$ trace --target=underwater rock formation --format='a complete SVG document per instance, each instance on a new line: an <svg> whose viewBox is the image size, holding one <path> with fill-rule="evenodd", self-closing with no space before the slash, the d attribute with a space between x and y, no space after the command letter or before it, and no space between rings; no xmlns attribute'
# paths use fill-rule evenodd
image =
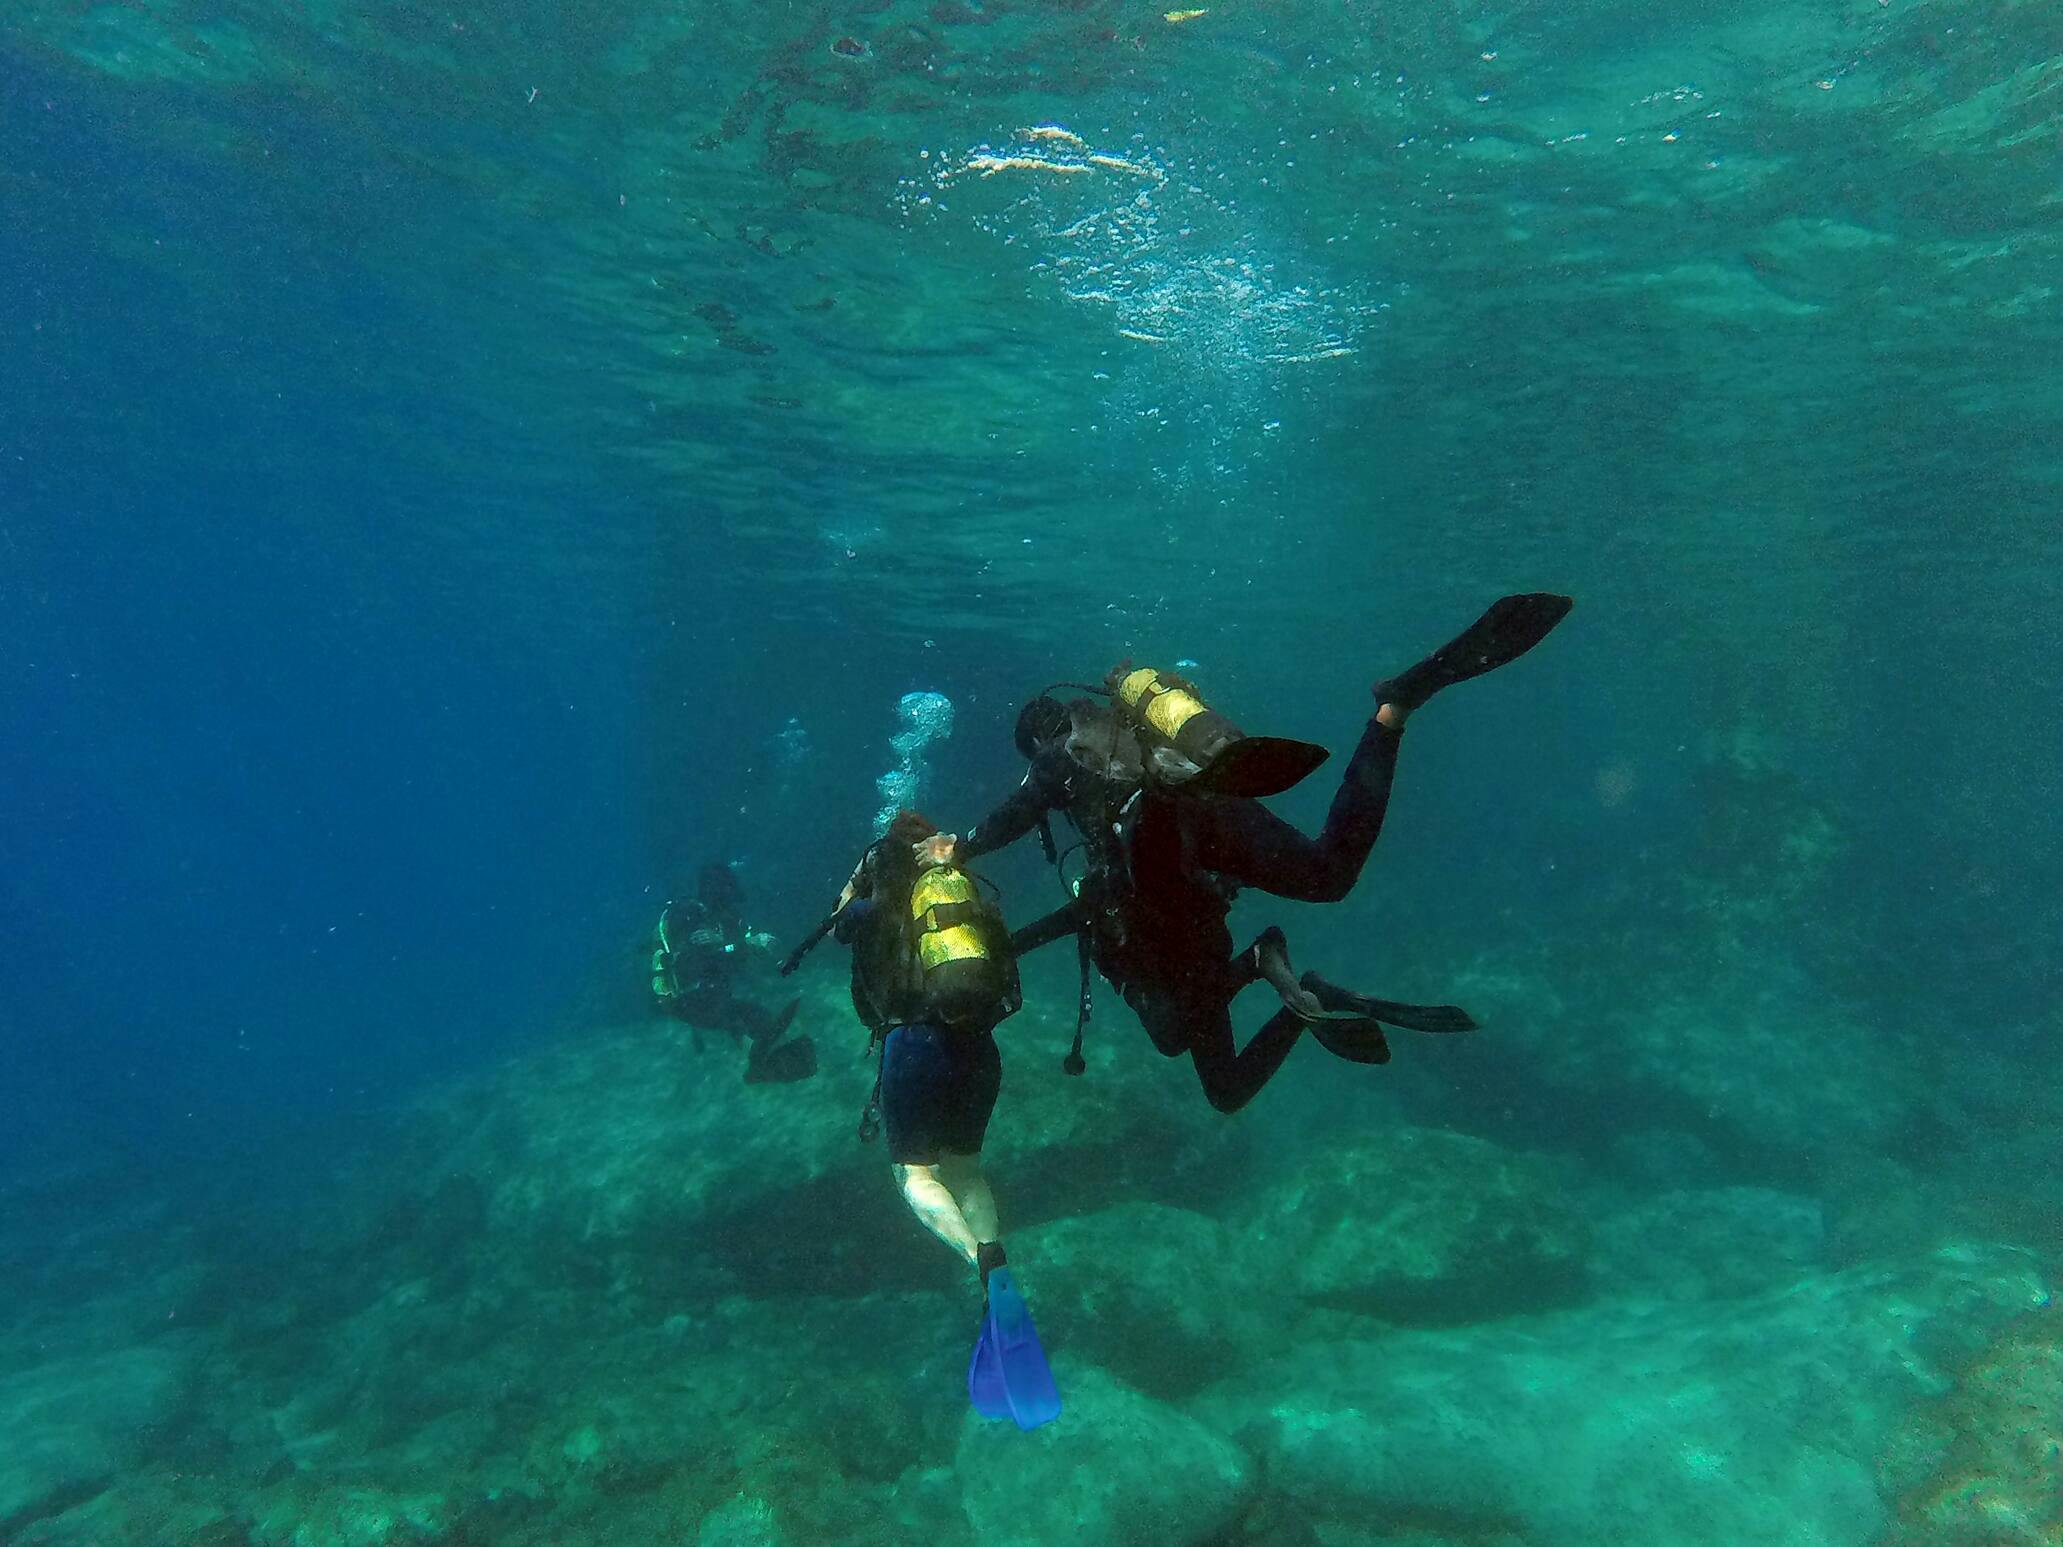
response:
<svg viewBox="0 0 2063 1547"><path fill-rule="evenodd" d="M1362 1134L1313 1155L1288 1179L1249 1199L1238 1226L1249 1247L1282 1263L1285 1288L1312 1301L1396 1321L1448 1322L1522 1313L1565 1302L1583 1292L1589 1228L1568 1184L1573 1171L1540 1157L1511 1153L1481 1139L1430 1129L1401 1128Z"/></svg>
<svg viewBox="0 0 2063 1547"><path fill-rule="evenodd" d="M1909 1404L1944 1390L1953 1370L1996 1331L2045 1300L2046 1289L2026 1253L1957 1248L1910 1265L1818 1276L1735 1306L1614 1303L1528 1320L1307 1345L1225 1382L1198 1406L1263 1460L1270 1483L1319 1516L1439 1517L1469 1531L1512 1530L1532 1547L1602 1547L1666 1541L1678 1547L1735 1547L1744 1542L1813 1541L1831 1547L1870 1547L1890 1517L1873 1468Z"/></svg>
<svg viewBox="0 0 2063 1547"><path fill-rule="evenodd" d="M1888 1547L1978 1547L2063 1542L2063 1308L2051 1305L2019 1322L1958 1375L1947 1397L1918 1415L1886 1463L1887 1481L1910 1480L1899 1501L1899 1525L1887 1536Z"/></svg>
<svg viewBox="0 0 2063 1547"><path fill-rule="evenodd" d="M1234 1445L1184 1413L1141 1395L1093 1366L1061 1358L1055 1368L1067 1404L1063 1419L1027 1435L968 1416L955 1462L966 1515L983 1547L1047 1547L1062 1540L1092 1547L1125 1547L1147 1541L1167 1547L1197 1547L1221 1539L1250 1481L1248 1461Z"/></svg>
<svg viewBox="0 0 2063 1547"><path fill-rule="evenodd" d="M1589 1263L1595 1282L1609 1287L1612 1296L1654 1296L1675 1299L1728 1298L1764 1292L1799 1279L1824 1265L1827 1242L1822 1208L1816 1199L1762 1188L1730 1187L1674 1191L1613 1209L1599 1222Z"/></svg>
<svg viewBox="0 0 2063 1547"><path fill-rule="evenodd" d="M5 1539L11 1526L94 1496L137 1458L153 1431L175 1420L196 1349L191 1338L173 1336L111 1352L66 1357L0 1375L0 1539Z"/></svg>
<svg viewBox="0 0 2063 1547"><path fill-rule="evenodd" d="M1133 1202L1066 1218L1018 1234L1012 1242L1051 1345L1102 1366L1142 1391L1166 1400L1189 1397L1231 1364L1240 1363L1284 1334L1287 1321L1277 1300L1283 1272L1277 1254L1208 1215L1149 1202Z"/></svg>
<svg viewBox="0 0 2063 1547"><path fill-rule="evenodd" d="M1013 1253L1063 1388L1063 1420L1029 1435L968 1413L964 1380L981 1302L972 1277L911 1222L854 1124L874 1074L854 1041L805 1087L748 1087L664 1022L597 1028L518 1054L383 1121L233 1232L186 1237L155 1208L78 1227L97 1277L43 1270L88 1303L61 1317L47 1305L0 1343L0 1537L34 1547L166 1542L195 1547L553 1547L583 1540L786 1547L827 1542L1180 1542L1235 1547L1589 1547L1615 1540L1700 1547L1795 1539L1859 1547L1896 1524L1899 1547L1979 1547L1990 1521L2047 1518L2040 1445L2053 1319L2016 1328L2043 1295L2036 1258L2000 1247L1900 1253L1896 1230L1860 1266L1823 1194L1763 1187L1632 1184L1632 1170L1402 1122L1386 1079L1355 1084L1352 1127L1224 1119L1127 1025L1094 1042L1089 1079L1059 1073L1067 1019L1035 1006L1005 1032L1006 1085L988 1156ZM804 1024L850 1024L835 973L807 979ZM1334 1073L1307 1060L1280 1088Z"/></svg>

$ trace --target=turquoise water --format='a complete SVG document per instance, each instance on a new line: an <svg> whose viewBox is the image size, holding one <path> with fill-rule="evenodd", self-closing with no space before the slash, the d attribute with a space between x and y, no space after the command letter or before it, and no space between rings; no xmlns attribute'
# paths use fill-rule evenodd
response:
<svg viewBox="0 0 2063 1547"><path fill-rule="evenodd" d="M2063 440L2063 39L2040 4L1399 7L913 5L26 4L0 19L0 1291L0 1540L42 1544L1101 1542L1417 1547L1638 1543L1990 1544L2062 1541L2057 1032ZM726 1038L702 1052L645 995L646 932L708 858L736 861L753 921L788 945L819 917L871 830L905 692L945 693L955 724L918 769L924 809L964 829L1020 778L1009 729L1027 692L1134 657L1188 670L1245 727L1324 743L1336 762L1273 806L1314 830L1377 679L1406 665L1508 590L1579 599L1539 652L1414 720L1382 844L1344 904L1239 903L1235 931L1282 922L1304 964L1390 997L1461 1002L1484 1026L1360 1069L1304 1045L1247 1111L1224 1119L1104 991L1080 1081L1062 1075L1075 989L1061 951L1029 961L987 1157L1009 1242L1069 1409L1031 1436L974 1418L963 1393L979 1291L900 1206L881 1154L852 1135L871 1077L832 946L795 979L824 1069L804 1085L745 1085ZM1018 923L1061 896L1030 843L985 865Z"/></svg>

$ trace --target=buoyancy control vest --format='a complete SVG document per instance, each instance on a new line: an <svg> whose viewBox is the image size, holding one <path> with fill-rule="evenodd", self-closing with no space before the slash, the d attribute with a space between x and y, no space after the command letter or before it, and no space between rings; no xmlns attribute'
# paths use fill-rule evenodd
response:
<svg viewBox="0 0 2063 1547"><path fill-rule="evenodd" d="M864 1022L877 1031L899 1024L928 1023L948 1030L987 1031L1021 1007L1021 987L1007 927L998 909L982 893L973 875L953 865L934 865L919 870L902 896L877 891L869 941L854 957L854 1000Z"/></svg>

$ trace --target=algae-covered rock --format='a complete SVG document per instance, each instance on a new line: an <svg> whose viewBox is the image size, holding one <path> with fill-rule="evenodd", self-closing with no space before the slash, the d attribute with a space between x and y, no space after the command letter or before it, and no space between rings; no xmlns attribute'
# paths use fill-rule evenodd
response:
<svg viewBox="0 0 2063 1547"><path fill-rule="evenodd" d="M224 1479L217 1473L199 1475L169 1470L161 1465L126 1470L118 1483L59 1514L44 1516L16 1531L0 1533L8 1547L109 1547L147 1544L151 1547L251 1547L251 1537L238 1501L225 1496Z"/></svg>
<svg viewBox="0 0 2063 1547"><path fill-rule="evenodd" d="M85 1499L145 1450L174 1416L193 1357L184 1339L164 1339L103 1354L55 1360L0 1376L0 1533Z"/></svg>
<svg viewBox="0 0 2063 1547"><path fill-rule="evenodd" d="M1430 1129L1395 1129L1317 1150L1286 1179L1251 1199L1240 1226L1248 1259L1272 1263L1290 1290L1316 1302L1404 1321L1450 1321L1517 1313L1565 1302L1583 1289L1589 1228L1559 1167L1544 1158L1510 1152L1475 1137Z"/></svg>
<svg viewBox="0 0 2063 1547"><path fill-rule="evenodd" d="M2026 1254L1996 1249L1955 1249L1904 1267L1823 1275L1755 1300L1674 1306L1616 1303L1519 1322L1308 1346L1210 1392L1198 1407L1263 1457L1270 1483L1321 1515L1450 1518L1483 1531L1512 1530L1533 1547L1735 1547L1744 1542L1809 1542L1821 1547L1869 1547L1889 1514L1874 1466L1910 1403L1944 1389L1949 1374L2001 1327L2046 1297Z"/></svg>
<svg viewBox="0 0 2063 1547"><path fill-rule="evenodd" d="M1167 1400L1187 1396L1272 1343L1286 1318L1271 1257L1246 1251L1244 1239L1229 1227L1200 1213L1148 1203L1128 1203L1052 1223L1013 1237L1011 1248L1049 1350L1063 1350L1107 1368L1142 1390Z"/></svg>
<svg viewBox="0 0 2063 1547"><path fill-rule="evenodd" d="M1647 1294L1682 1299L1737 1296L1763 1292L1794 1281L1822 1263L1827 1245L1821 1206L1816 1199L1770 1189L1735 1187L1671 1192L1610 1213L1597 1223L1592 1273L1599 1286L1618 1296Z"/></svg>
<svg viewBox="0 0 2063 1547"><path fill-rule="evenodd" d="M1948 1397L1919 1415L1890 1460L1909 1455L1924 1458L1898 1500L1899 1525L1889 1538L1894 1547L1996 1547L2063 1542L2063 1308L2048 1306L2023 1320L1959 1374Z"/></svg>
<svg viewBox="0 0 2063 1547"><path fill-rule="evenodd" d="M1586 964L1567 956L1525 971L1508 962L1459 976L1453 990L1497 1035L1446 1040L1440 1051L1448 1082L1419 1091L1423 1111L1476 1128L1499 1113L1502 1126L1541 1143L1593 1155L1641 1182L1795 1184L1890 1147L1933 1098L1927 1070L1856 1006L1835 1000L1792 968L1758 963L1720 974L1677 936L1668 937L1674 957L1649 966L1630 959L1635 941ZM1657 1164L1656 1141L1685 1164L1674 1176Z"/></svg>
<svg viewBox="0 0 2063 1547"><path fill-rule="evenodd" d="M702 1517L694 1539L695 1547L785 1547L790 1539L783 1531L775 1507L762 1497L739 1493Z"/></svg>
<svg viewBox="0 0 2063 1547"><path fill-rule="evenodd" d="M1029 1433L968 1413L955 1464L967 1518L983 1547L1044 1547L1063 1541L1087 1547L1124 1547L1149 1541L1159 1547L1187 1547L1213 1540L1234 1516L1248 1487L1248 1464L1235 1445L1188 1415L1143 1395L1093 1366L1060 1358L1054 1363L1065 1409L1059 1419Z"/></svg>
<svg viewBox="0 0 2063 1547"><path fill-rule="evenodd" d="M400 1200L363 1226L387 1276L461 1278L467 1252L510 1260L575 1292L648 1300L809 1292L824 1282L915 1290L944 1283L951 1263L911 1220L894 1190L883 1145L861 1145L855 1131L875 1075L847 1001L816 988L797 1020L824 1044L820 1074L799 1084L743 1085L731 1059L697 1055L671 1022L600 1029L536 1049L418 1110L419 1156L406 1176L366 1187ZM1006 1085L991 1127L985 1157L1008 1230L1078 1210L1088 1198L1182 1200L1202 1192L1205 1178L1232 1172L1253 1135L1226 1124L1187 1088L1188 1074L1151 1055L1136 1030L1096 1049L1092 1078L1071 1081L1058 1068L1066 1026L1027 1009L1002 1033Z"/></svg>
<svg viewBox="0 0 2063 1547"><path fill-rule="evenodd" d="M260 1547L416 1547L442 1539L453 1512L443 1495L427 1491L393 1492L380 1488L339 1484L316 1484L303 1489L278 1489L260 1510L249 1539Z"/></svg>

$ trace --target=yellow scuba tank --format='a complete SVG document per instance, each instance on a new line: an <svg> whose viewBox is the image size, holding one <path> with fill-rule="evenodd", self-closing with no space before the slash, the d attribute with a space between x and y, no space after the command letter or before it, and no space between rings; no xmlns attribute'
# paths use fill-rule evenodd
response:
<svg viewBox="0 0 2063 1547"><path fill-rule="evenodd" d="M1116 710L1129 719L1142 745L1149 749L1146 765L1164 787L1189 793L1253 798L1279 793L1295 785L1326 760L1330 753L1314 744L1282 738L1249 736L1203 701L1192 684L1149 667L1134 668L1125 661L1105 679Z"/></svg>
<svg viewBox="0 0 2063 1547"><path fill-rule="evenodd" d="M986 960L989 951L972 923L954 922L977 903L974 885L968 876L950 865L939 865L921 872L912 889L910 904L912 922L918 930L918 949L921 968L927 974L953 961Z"/></svg>
<svg viewBox="0 0 2063 1547"><path fill-rule="evenodd" d="M972 876L954 866L943 864L921 870L911 888L908 911L919 997L925 1016L956 1025L975 1023L991 1026L1018 1008L1017 975L999 915L981 897Z"/></svg>
<svg viewBox="0 0 2063 1547"><path fill-rule="evenodd" d="M1205 704L1190 684L1179 678L1167 678L1151 666L1128 670L1121 666L1112 672L1108 683L1114 703L1127 713L1142 739L1173 749L1201 769L1226 747L1244 736L1237 726Z"/></svg>

